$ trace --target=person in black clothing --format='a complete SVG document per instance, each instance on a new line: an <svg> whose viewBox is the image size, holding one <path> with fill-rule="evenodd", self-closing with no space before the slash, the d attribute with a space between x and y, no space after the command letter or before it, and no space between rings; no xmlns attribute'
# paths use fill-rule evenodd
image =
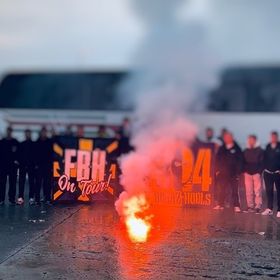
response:
<svg viewBox="0 0 280 280"><path fill-rule="evenodd" d="M31 130L27 129L25 131L25 139L21 144L20 142L18 156L19 154L19 191L17 203L18 204L20 205L24 203L24 191L25 187L26 177L28 174L29 190L29 201L30 205L34 204L35 186L35 143L31 138Z"/></svg>
<svg viewBox="0 0 280 280"><path fill-rule="evenodd" d="M272 215L273 213L274 186L275 185L277 192L277 196L278 208L277 217L280 218L280 146L279 137L277 132L271 132L271 138L270 142L267 146L265 151L264 160L264 178L266 190L267 200L267 209L261 215Z"/></svg>
<svg viewBox="0 0 280 280"><path fill-rule="evenodd" d="M246 198L247 202L248 212L253 212L260 213L262 205L262 175L263 169L264 151L259 145L257 141L257 137L254 135L248 135L248 147L244 151L244 174L246 194Z"/></svg>
<svg viewBox="0 0 280 280"><path fill-rule="evenodd" d="M6 189L7 177L9 177L9 192L8 190L9 201L11 205L15 204L16 188L17 177L18 161L18 148L19 144L17 140L11 136L13 131L12 127L7 127L7 136L0 141L0 204L3 205L5 200L6 193Z"/></svg>
<svg viewBox="0 0 280 280"><path fill-rule="evenodd" d="M42 185L43 187L44 200L47 204L51 204L51 194L52 188L51 184L52 172L52 156L53 152L52 145L52 140L47 137L47 130L44 126L40 132L39 138L36 142L36 179L35 198L36 204L39 205L40 203L40 196Z"/></svg>
<svg viewBox="0 0 280 280"><path fill-rule="evenodd" d="M125 154L130 152L133 148L130 143L131 131L132 130L131 123L130 119L126 117L127 118L124 118L122 123L119 129L116 133L116 137L120 142L120 149L121 153Z"/></svg>
<svg viewBox="0 0 280 280"><path fill-rule="evenodd" d="M218 210L223 210L225 202L226 195L230 193L235 212L241 212L240 207L239 197L238 190L239 178L242 171L243 156L240 148L238 144L234 140L233 135L229 132L224 133L223 141L224 143L219 149L216 156L216 173L218 177L218 205L213 209Z"/></svg>

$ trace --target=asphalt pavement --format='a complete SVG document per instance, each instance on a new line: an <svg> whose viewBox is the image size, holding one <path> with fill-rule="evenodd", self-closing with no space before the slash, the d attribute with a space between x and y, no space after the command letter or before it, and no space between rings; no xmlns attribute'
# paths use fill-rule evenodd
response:
<svg viewBox="0 0 280 280"><path fill-rule="evenodd" d="M158 226L152 231L150 239L145 243L134 243L130 241L113 205L99 202L95 204L87 205L64 205L33 207L26 206L1 206L0 211L0 279L134 279L233 279L267 279L280 278L280 221L275 217L264 217L260 215L248 213L235 214L230 208L220 212L209 209L196 209L170 208L170 217L166 216L166 222Z"/></svg>

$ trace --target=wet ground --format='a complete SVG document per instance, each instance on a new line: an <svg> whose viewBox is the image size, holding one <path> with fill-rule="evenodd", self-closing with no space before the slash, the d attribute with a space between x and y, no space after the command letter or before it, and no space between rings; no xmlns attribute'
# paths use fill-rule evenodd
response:
<svg viewBox="0 0 280 280"><path fill-rule="evenodd" d="M5 206L0 208L0 279L162 279L267 279L280 278L280 221L273 217L263 217L259 215L246 213L236 214L229 210L222 212L204 209L176 209L176 214L172 216L172 221L156 228L150 240L142 244L137 244L130 242L112 205L100 203L92 205L87 205L36 207Z"/></svg>

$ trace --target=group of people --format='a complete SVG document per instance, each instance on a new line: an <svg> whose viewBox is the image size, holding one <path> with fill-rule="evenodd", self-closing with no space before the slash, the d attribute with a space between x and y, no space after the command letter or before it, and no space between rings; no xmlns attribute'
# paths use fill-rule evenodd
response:
<svg viewBox="0 0 280 280"><path fill-rule="evenodd" d="M222 132L220 139L220 144L214 141L212 128L208 128L206 131L207 142L215 142L217 148L215 165L216 175L215 193L217 204L214 208L216 210L223 210L228 203L232 203L235 212L241 212L240 206L239 191L240 181L243 175L246 193L247 211L264 215L273 215L274 203L274 186L276 187L277 195L277 212L276 216L280 219L280 147L279 136L276 131L271 132L270 140L265 149L261 149L256 135L249 135L247 141L247 146L243 151L234 139L233 134L225 129ZM263 180L265 185L267 204L266 208L262 213L263 203Z"/></svg>
<svg viewBox="0 0 280 280"><path fill-rule="evenodd" d="M51 189L52 167L52 140L48 137L46 128L44 126L40 131L37 141L33 141L31 137L31 130L27 129L25 131L25 140L22 142L18 142L18 140L13 137L13 131L12 127L8 127L4 138L0 140L0 205L5 204L7 179L9 180L8 200L11 205L16 204L24 204L24 199L25 183L28 175L29 187L29 203L39 205L41 202L41 189L43 189L44 199L44 203L51 204ZM17 184L17 177L19 177L18 184L18 198L16 202Z"/></svg>
<svg viewBox="0 0 280 280"><path fill-rule="evenodd" d="M25 130L25 138L23 142L19 142L13 135L13 127L7 127L5 136L0 141L0 205L4 205L6 198L6 190L7 180L9 185L8 194L9 205L17 204L22 205L24 201L26 178L28 178L29 188L29 205L39 205L43 202L47 204L51 204L52 196L52 172L53 150L53 144L57 135L53 130L48 131L44 125L39 132L39 136L35 142L32 138L32 132L29 128ZM124 118L121 127L112 136L127 143L130 135L130 119ZM68 137L85 137L84 126L78 126L74 133L70 124L61 135ZM107 131L105 125L99 125L97 129L95 137L102 138L112 137ZM40 196L43 189L43 197ZM51 137L48 136L50 133Z"/></svg>
<svg viewBox="0 0 280 280"><path fill-rule="evenodd" d="M216 147L215 174L215 197L218 204L213 208L216 210L222 210L231 202L235 212L241 212L239 193L240 181L244 178L246 197L248 212L260 213L263 215L273 215L274 203L274 186L276 187L277 193L277 217L280 218L280 147L279 136L277 132L272 132L270 136L270 141L264 150L260 146L258 142L257 136L253 135L248 136L246 149L242 150L234 138L232 133L224 129L219 138L220 144L214 139L214 132L212 128L206 128L206 141L209 143L214 143ZM10 204L24 204L24 199L25 185L27 176L29 183L29 203L39 205L43 201L48 204L51 204L52 181L52 171L53 139L48 137L48 130L44 127L40 130L38 139L33 142L30 129L25 129L25 140L20 143L13 137L13 131L12 127L7 127L6 134L0 141L0 205L5 204L7 179L9 182L8 199ZM122 138L127 138L128 134L128 121L126 119L117 134ZM263 205L263 181L264 181L266 192L267 206L265 210L261 212ZM105 131L103 126L98 129L98 137L105 137ZM41 190L43 190L43 197L41 200ZM19 178L18 183L18 193L17 190L17 178Z"/></svg>

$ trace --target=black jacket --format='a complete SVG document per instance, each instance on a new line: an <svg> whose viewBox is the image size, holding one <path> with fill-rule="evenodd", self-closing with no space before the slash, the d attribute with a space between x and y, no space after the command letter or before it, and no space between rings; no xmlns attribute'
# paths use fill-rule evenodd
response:
<svg viewBox="0 0 280 280"><path fill-rule="evenodd" d="M234 142L234 145L229 149L224 145L219 148L216 157L216 171L219 175L220 176L224 176L230 178L236 177L242 173L243 155L241 150L238 144Z"/></svg>
<svg viewBox="0 0 280 280"><path fill-rule="evenodd" d="M18 153L19 159L20 167L24 168L25 167L34 167L35 165L35 154L36 156L35 142L31 140L25 140L19 144L19 149Z"/></svg>
<svg viewBox="0 0 280 280"><path fill-rule="evenodd" d="M244 156L244 172L249 174L252 175L259 173L262 173L263 169L264 159L264 152L262 148L260 147L256 147L254 148L249 148L245 149L243 154Z"/></svg>
<svg viewBox="0 0 280 280"><path fill-rule="evenodd" d="M269 143L267 146L264 155L264 169L266 169L271 172L280 171L280 141L276 146L274 150Z"/></svg>
<svg viewBox="0 0 280 280"><path fill-rule="evenodd" d="M7 138L3 138L0 142L0 168L6 168L15 167L17 166L16 162L18 161L18 152L19 142L14 138L9 139Z"/></svg>
<svg viewBox="0 0 280 280"><path fill-rule="evenodd" d="M39 138L36 142L35 144L35 148L36 152L35 157L36 165L39 167L50 168L52 167L53 151L53 142L52 140L48 138L44 139Z"/></svg>

